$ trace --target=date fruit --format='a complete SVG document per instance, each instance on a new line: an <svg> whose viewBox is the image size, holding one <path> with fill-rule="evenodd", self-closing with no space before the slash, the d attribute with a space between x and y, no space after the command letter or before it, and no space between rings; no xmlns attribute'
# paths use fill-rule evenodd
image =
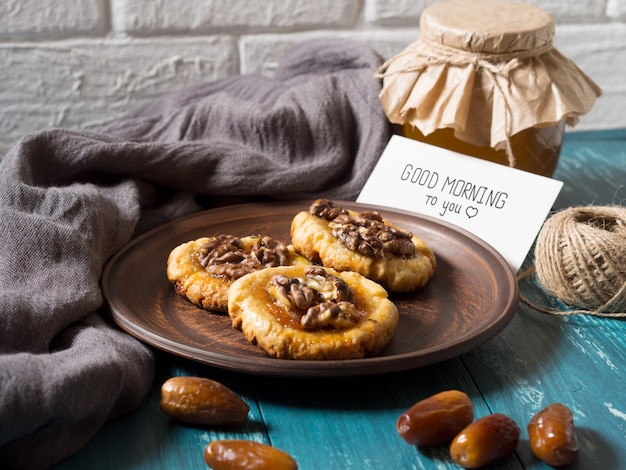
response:
<svg viewBox="0 0 626 470"><path fill-rule="evenodd" d="M186 424L203 425L238 425L246 421L249 409L248 405L236 394L227 387L220 383L206 378L198 377L183 376L171 378L164 382L161 389L160 407L167 415Z"/></svg>
<svg viewBox="0 0 626 470"><path fill-rule="evenodd" d="M253 441L245 440L222 440L209 443L204 452L204 460L211 469L218 470L297 470L298 466L296 461L287 453L274 447Z"/></svg>
<svg viewBox="0 0 626 470"><path fill-rule="evenodd" d="M479 468L505 458L514 452L519 442L520 430L516 423L510 418L504 414L496 413L478 419L461 431L453 440L450 446L450 456L454 462L464 468L469 469Z"/></svg>
<svg viewBox="0 0 626 470"><path fill-rule="evenodd" d="M579 449L578 441L574 426L573 413L564 405L557 402L546 407L533 416L527 427L531 449L537 457L552 466L562 466L571 464L576 459Z"/></svg>
<svg viewBox="0 0 626 470"><path fill-rule="evenodd" d="M396 424L396 429L400 436L409 444L420 446L431 446L449 442L462 430L473 421L474 417L473 405L470 398L463 392L456 390L447 390L439 393L416 403L399 417Z"/></svg>

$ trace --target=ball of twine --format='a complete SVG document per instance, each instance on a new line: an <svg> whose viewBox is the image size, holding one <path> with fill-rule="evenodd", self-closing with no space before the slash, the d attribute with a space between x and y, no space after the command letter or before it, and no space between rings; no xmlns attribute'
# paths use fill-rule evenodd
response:
<svg viewBox="0 0 626 470"><path fill-rule="evenodd" d="M588 313L609 316L622 316L626 310L626 208L619 206L587 206L569 208L556 213L545 222L538 236L535 248L535 268L538 279L548 293L567 304Z"/></svg>

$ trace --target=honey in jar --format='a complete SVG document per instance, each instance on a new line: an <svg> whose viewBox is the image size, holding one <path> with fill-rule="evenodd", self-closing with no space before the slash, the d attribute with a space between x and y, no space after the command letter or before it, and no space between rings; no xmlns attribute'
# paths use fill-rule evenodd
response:
<svg viewBox="0 0 626 470"><path fill-rule="evenodd" d="M544 127L531 127L511 136L508 143L509 147L496 149L486 145L480 146L471 144L455 137L453 128L447 128L439 129L426 136L411 124L405 124L403 128L403 134L407 137L467 155L481 158L496 163L513 166L521 170L527 171L545 176L552 176L557 166L563 141L565 122L561 121L557 124ZM509 155L514 156L514 162L510 161Z"/></svg>
<svg viewBox="0 0 626 470"><path fill-rule="evenodd" d="M575 126L579 116L589 111L601 92L598 86L571 61L558 52L553 46L555 26L551 15L535 5L507 0L443 0L427 6L420 18L420 38L380 67L378 74L384 81L380 97L385 112L390 121L401 126L405 136L462 153L546 176L552 176L557 166L566 125Z"/></svg>

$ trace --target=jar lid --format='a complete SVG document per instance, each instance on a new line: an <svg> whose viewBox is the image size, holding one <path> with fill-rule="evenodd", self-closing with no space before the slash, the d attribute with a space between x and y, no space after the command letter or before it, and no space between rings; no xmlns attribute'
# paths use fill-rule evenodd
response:
<svg viewBox="0 0 626 470"><path fill-rule="evenodd" d="M544 10L532 4L499 0L447 0L434 3L425 9L420 18L420 28L423 39L445 46L472 52L489 54L530 52L544 50L552 46L555 29L552 16Z"/></svg>

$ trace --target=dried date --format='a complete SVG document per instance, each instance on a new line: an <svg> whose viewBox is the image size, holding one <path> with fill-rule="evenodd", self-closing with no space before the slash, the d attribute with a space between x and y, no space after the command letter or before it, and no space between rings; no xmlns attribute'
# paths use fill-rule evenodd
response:
<svg viewBox="0 0 626 470"><path fill-rule="evenodd" d="M527 427L531 449L538 458L553 466L562 466L572 464L577 457L579 450L578 440L575 430L572 412L564 405L557 402L546 407L533 416Z"/></svg>
<svg viewBox="0 0 626 470"><path fill-rule="evenodd" d="M453 390L447 390L439 393L416 403L399 417L396 426L397 431L407 443L419 446L428 446L441 444L449 442L461 431L473 421L474 415L473 405L470 398L463 391Z"/></svg>
<svg viewBox="0 0 626 470"><path fill-rule="evenodd" d="M207 465L214 470L297 470L298 466L296 461L287 453L274 447L253 441L245 440L222 440L211 442L205 449L203 457Z"/></svg>
<svg viewBox="0 0 626 470"><path fill-rule="evenodd" d="M198 377L182 376L171 378L164 382L161 389L160 407L167 415L177 420L188 424L203 425L238 425L246 421L249 409L248 405L236 394L227 387L218 382L206 378Z"/></svg>
<svg viewBox="0 0 626 470"><path fill-rule="evenodd" d="M479 468L500 460L512 454L515 450L519 442L520 430L516 423L510 418L503 414L497 413L486 416L475 421L462 430L453 440L450 446L450 455L453 461L462 467L468 469Z"/></svg>

